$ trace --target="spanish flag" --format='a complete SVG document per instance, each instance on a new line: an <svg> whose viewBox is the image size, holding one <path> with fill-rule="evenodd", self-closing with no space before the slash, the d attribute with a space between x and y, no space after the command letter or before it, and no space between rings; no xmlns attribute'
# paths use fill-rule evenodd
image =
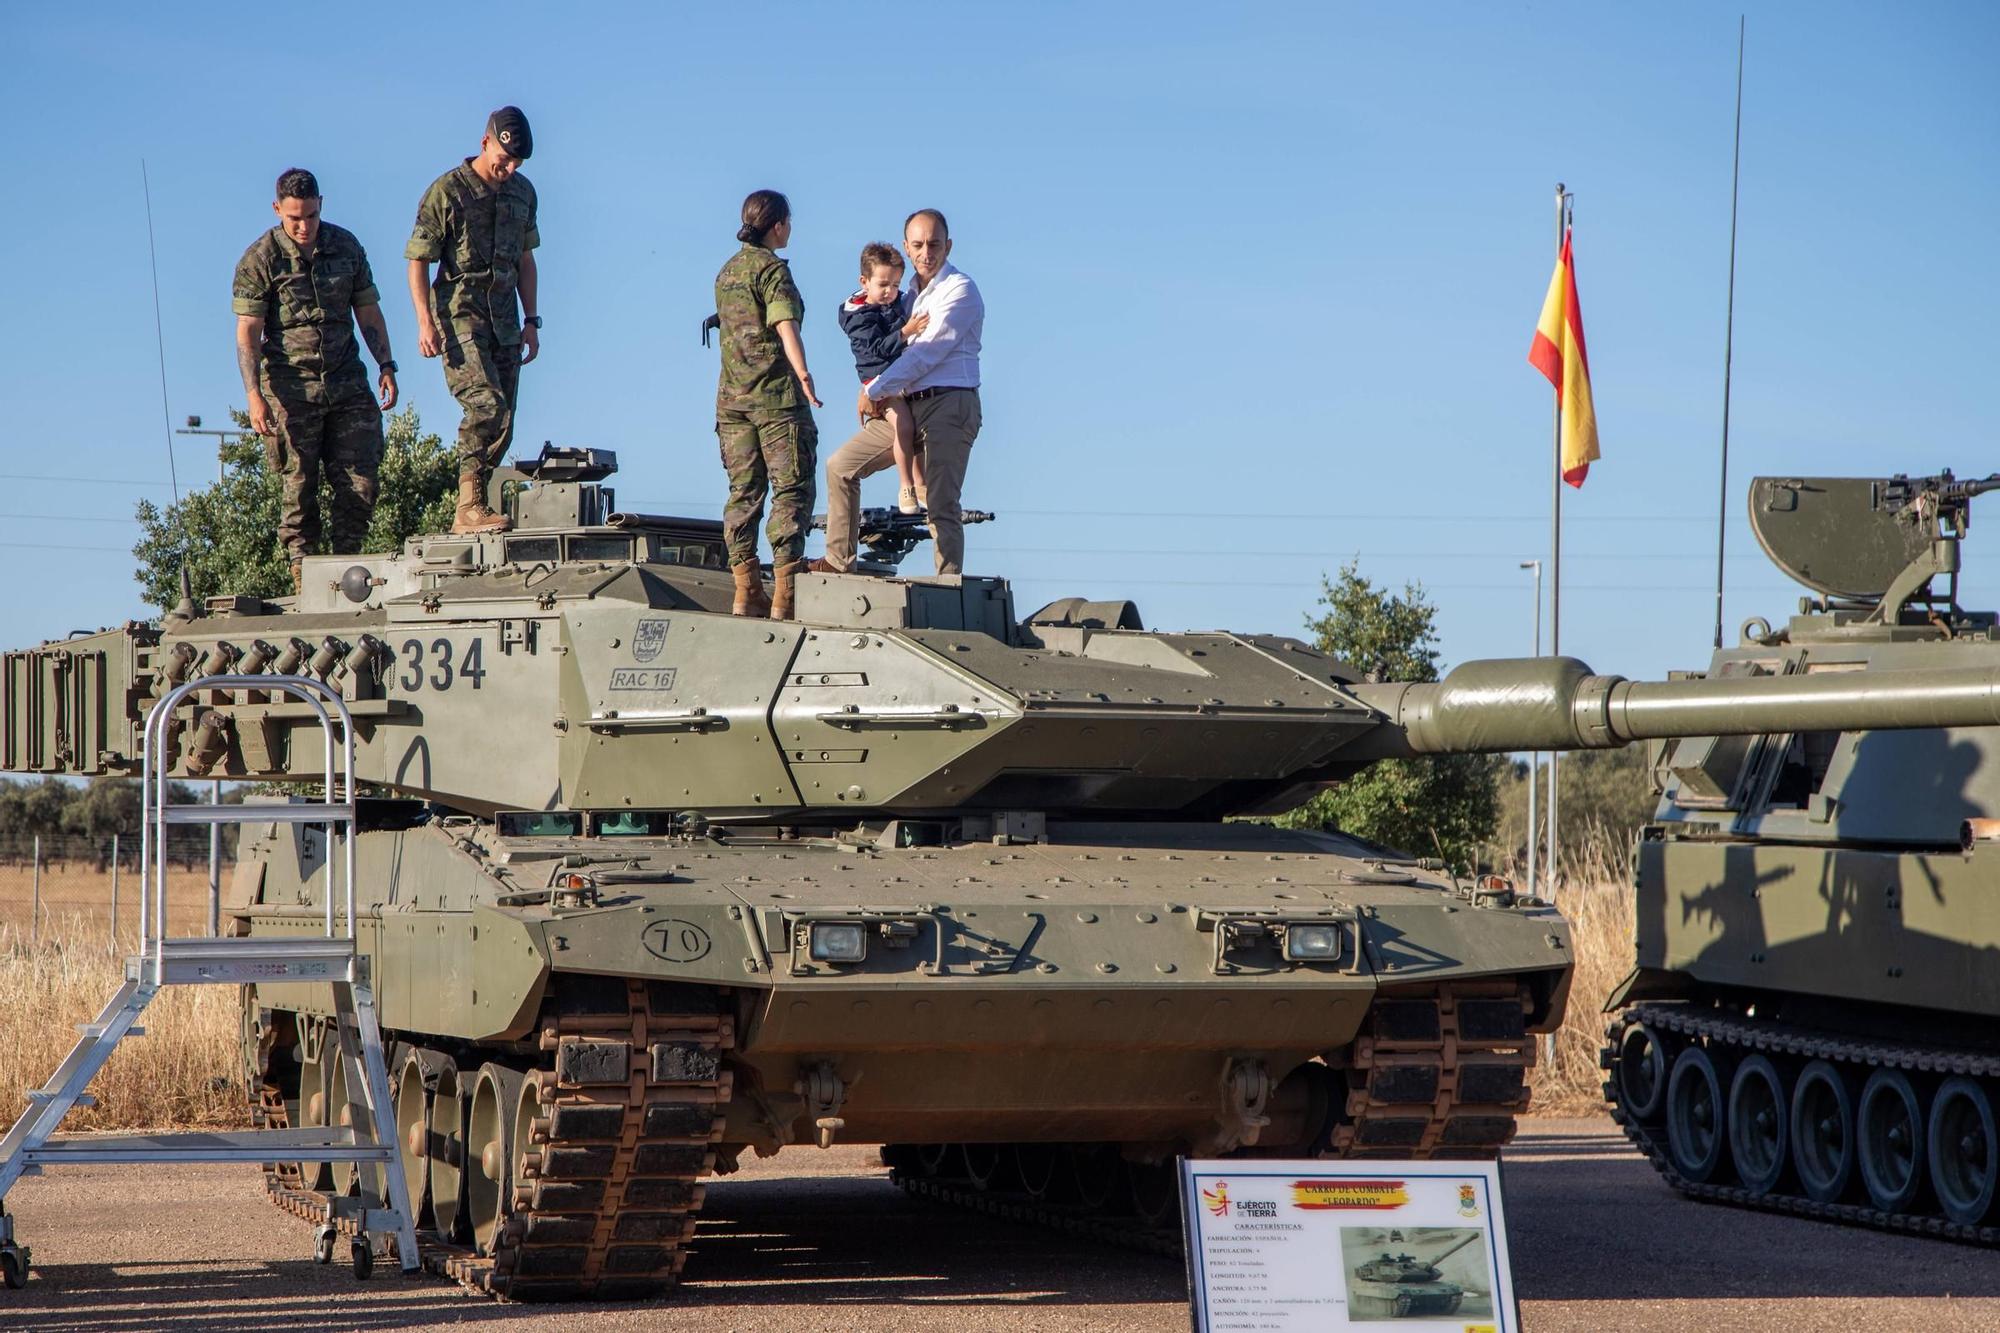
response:
<svg viewBox="0 0 2000 1333"><path fill-rule="evenodd" d="M1578 300L1572 253L1572 234L1566 230L1557 266L1552 276L1528 359L1554 386L1561 415L1561 472L1564 481L1577 488L1583 484L1591 462L1600 457L1582 317Z"/></svg>

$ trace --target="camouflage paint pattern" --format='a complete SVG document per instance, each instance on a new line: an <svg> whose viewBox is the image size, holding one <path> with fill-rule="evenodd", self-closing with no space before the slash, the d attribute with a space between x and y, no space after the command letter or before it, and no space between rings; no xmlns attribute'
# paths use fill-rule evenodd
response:
<svg viewBox="0 0 2000 1333"><path fill-rule="evenodd" d="M265 390L278 433L264 439L267 464L282 477L283 493L279 526L279 538L294 561L319 550L322 533L318 488L323 475L331 491L330 554L360 553L377 499L377 475L384 447L380 407L359 367L302 395L282 395Z"/></svg>
<svg viewBox="0 0 2000 1333"><path fill-rule="evenodd" d="M745 244L724 266L716 278L715 298L721 336L721 367L717 398L717 412L802 408L807 401L786 357L775 326L786 319L803 324L804 304L785 261L766 248Z"/></svg>
<svg viewBox="0 0 2000 1333"><path fill-rule="evenodd" d="M267 465L283 479L279 538L293 560L317 551L323 534L317 491L323 474L332 491L331 552L359 553L373 512L383 443L381 413L359 357L353 311L380 301L365 251L351 232L323 222L310 260L281 228L273 227L248 248L236 266L231 305L237 315L263 318L265 333L260 366L261 386L279 433L265 439Z"/></svg>
<svg viewBox="0 0 2000 1333"><path fill-rule="evenodd" d="M432 311L446 340L483 336L502 346L519 345L521 334L518 282L521 255L539 246L536 190L518 173L497 187L488 186L466 161L432 182L422 197L404 258L439 264L432 286Z"/></svg>
<svg viewBox="0 0 2000 1333"><path fill-rule="evenodd" d="M487 336L459 337L447 330L442 353L447 386L464 410L456 445L462 477L483 478L504 460L512 440L521 364L521 344L498 342Z"/></svg>
<svg viewBox="0 0 2000 1333"><path fill-rule="evenodd" d="M360 361L352 311L358 307L379 304L379 296L364 249L352 233L329 223L322 223L310 261L279 226L266 232L244 252L234 273L232 308L236 315L262 318L266 328L261 367L267 380L278 379L281 392L289 381L327 378Z"/></svg>
<svg viewBox="0 0 2000 1333"><path fill-rule="evenodd" d="M724 513L724 531L730 565L757 561L757 527L768 493L770 508L767 530L774 565L800 560L816 497L817 431L811 412L802 405L792 409L719 410L716 427L723 465L729 482L729 496Z"/></svg>

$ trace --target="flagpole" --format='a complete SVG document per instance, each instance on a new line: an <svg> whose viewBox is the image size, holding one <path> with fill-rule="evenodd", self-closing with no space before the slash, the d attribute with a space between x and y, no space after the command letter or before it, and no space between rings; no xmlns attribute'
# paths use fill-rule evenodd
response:
<svg viewBox="0 0 2000 1333"><path fill-rule="evenodd" d="M1562 473L1562 404L1558 393L1553 412L1552 523L1551 544L1551 656L1560 656L1561 542ZM1549 756L1546 847L1546 872L1552 887L1559 881L1558 786L1557 772L1560 754L1552 751ZM1555 244L1559 263L1573 197L1559 181L1555 193Z"/></svg>
<svg viewBox="0 0 2000 1333"><path fill-rule="evenodd" d="M1720 487L1718 518L1716 596L1714 647L1718 651L1723 647L1724 565L1728 503L1728 474L1731 378L1733 355L1733 306L1737 229L1745 20L1739 15L1739 60L1736 99L1735 142L1732 175L1731 235L1725 345L1724 403L1722 417Z"/></svg>

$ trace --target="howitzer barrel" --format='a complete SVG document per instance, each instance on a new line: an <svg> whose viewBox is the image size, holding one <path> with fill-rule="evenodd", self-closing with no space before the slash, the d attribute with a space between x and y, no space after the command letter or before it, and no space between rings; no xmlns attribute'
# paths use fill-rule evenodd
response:
<svg viewBox="0 0 2000 1333"><path fill-rule="evenodd" d="M1492 753L1613 748L1632 741L1676 737L2000 725L2000 670L1989 668L1829 672L1799 675L1647 682L1596 674L1575 658L1475 660L1458 667L1441 682L1397 685L1365 684L1352 687L1356 696L1384 714L1391 726L1344 752L1372 758L1438 753Z"/></svg>

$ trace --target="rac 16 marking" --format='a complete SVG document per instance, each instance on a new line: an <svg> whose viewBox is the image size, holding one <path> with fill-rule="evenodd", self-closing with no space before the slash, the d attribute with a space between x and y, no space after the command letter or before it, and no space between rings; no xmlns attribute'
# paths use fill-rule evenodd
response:
<svg viewBox="0 0 2000 1333"><path fill-rule="evenodd" d="M457 684L466 683L475 691L481 689L486 671L483 665L483 639L474 637L454 664L454 644L447 638L438 638L427 642L416 638L404 640L399 647L399 666L396 670L395 682L402 691L410 694L427 688L436 691L448 691Z"/></svg>

